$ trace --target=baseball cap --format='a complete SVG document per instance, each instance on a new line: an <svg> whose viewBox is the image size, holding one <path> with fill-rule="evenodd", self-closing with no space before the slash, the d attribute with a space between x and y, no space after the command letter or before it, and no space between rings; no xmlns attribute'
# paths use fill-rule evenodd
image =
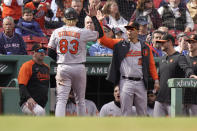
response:
<svg viewBox="0 0 197 131"><path fill-rule="evenodd" d="M117 27L115 28L113 28L113 30L115 34L122 33L124 32L119 28Z"/></svg>
<svg viewBox="0 0 197 131"><path fill-rule="evenodd" d="M182 37L187 36L184 32L179 33L176 37L178 38L176 39L178 39Z"/></svg>
<svg viewBox="0 0 197 131"><path fill-rule="evenodd" d="M189 39L185 40L189 42L192 41L197 41L197 34L194 34L192 35L189 36Z"/></svg>
<svg viewBox="0 0 197 131"><path fill-rule="evenodd" d="M104 32L110 32L112 29L107 25L103 25L103 28Z"/></svg>
<svg viewBox="0 0 197 131"><path fill-rule="evenodd" d="M139 24L135 21L134 22L130 22L127 26L124 27L128 30L134 28L138 30L139 30Z"/></svg>
<svg viewBox="0 0 197 131"><path fill-rule="evenodd" d="M37 52L39 49L43 49L45 51L48 49L41 44L34 44L32 47L32 51L33 51Z"/></svg>
<svg viewBox="0 0 197 131"><path fill-rule="evenodd" d="M162 39L156 41L156 42L163 43L164 43L170 40L171 40L174 46L175 42L175 38L171 35L169 34L165 34L162 38Z"/></svg>
<svg viewBox="0 0 197 131"><path fill-rule="evenodd" d="M147 17L145 16L139 16L136 20L137 23L141 25L147 25L148 23Z"/></svg>

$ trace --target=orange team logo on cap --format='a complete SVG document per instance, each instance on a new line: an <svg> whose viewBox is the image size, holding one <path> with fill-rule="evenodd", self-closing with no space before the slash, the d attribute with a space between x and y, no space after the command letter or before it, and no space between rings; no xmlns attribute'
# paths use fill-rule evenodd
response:
<svg viewBox="0 0 197 131"><path fill-rule="evenodd" d="M196 65L197 63L195 60L193 63L193 65Z"/></svg>
<svg viewBox="0 0 197 131"><path fill-rule="evenodd" d="M170 63L171 63L175 60L172 59L170 59Z"/></svg>

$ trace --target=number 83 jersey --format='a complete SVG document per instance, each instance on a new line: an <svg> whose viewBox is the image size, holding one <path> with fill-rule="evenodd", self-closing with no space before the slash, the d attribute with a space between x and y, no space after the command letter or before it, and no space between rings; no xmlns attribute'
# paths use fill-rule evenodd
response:
<svg viewBox="0 0 197 131"><path fill-rule="evenodd" d="M90 41L96 41L98 36L98 32L96 31L92 31L88 29L75 27L76 26L64 26L62 27L57 29L53 31L52 36L51 34L50 40L48 44L48 47L53 49L56 50L57 54L57 63L59 64L63 63L62 64L82 63L86 61L86 43Z"/></svg>

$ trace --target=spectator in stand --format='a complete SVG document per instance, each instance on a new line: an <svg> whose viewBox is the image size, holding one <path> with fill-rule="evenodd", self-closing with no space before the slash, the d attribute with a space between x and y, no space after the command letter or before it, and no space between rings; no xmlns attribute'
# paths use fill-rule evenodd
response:
<svg viewBox="0 0 197 131"><path fill-rule="evenodd" d="M65 115L68 116L77 116L77 112L76 103L73 92L73 90L71 89L68 100L66 107L66 111ZM99 113L97 108L94 102L90 100L85 99L86 111L86 116L97 116Z"/></svg>
<svg viewBox="0 0 197 131"><path fill-rule="evenodd" d="M85 18L85 23L84 21L85 27L85 28L93 31L95 30L95 28L91 17L87 16ZM86 43L87 54L89 57L89 52L88 51L91 46L96 43L98 42L96 41L91 41Z"/></svg>
<svg viewBox="0 0 197 131"><path fill-rule="evenodd" d="M57 9L56 16L57 18L58 16L59 20L60 22L62 17L63 19L63 12L66 8L70 8L72 3L72 0L55 0L56 3L58 7ZM83 4L83 0L79 0L82 2Z"/></svg>
<svg viewBox="0 0 197 131"><path fill-rule="evenodd" d="M119 39L123 39L123 34L124 32L119 28L117 27L112 29L114 33L115 37L115 38Z"/></svg>
<svg viewBox="0 0 197 131"><path fill-rule="evenodd" d="M194 28L194 23L192 19L190 14L189 13L185 8L178 7L179 3L180 5L180 0L168 0L169 2L169 4L163 6L158 9L158 11L162 19L162 24L167 27L171 30L189 32L193 30Z"/></svg>
<svg viewBox="0 0 197 131"><path fill-rule="evenodd" d="M49 4L43 3L41 3L41 0L32 0L32 2L28 2L25 6L27 8L29 8L33 10L34 17L35 21L37 21L40 25L41 29L45 29L45 16L49 18L52 18L53 17L53 13L51 9L50 8L50 4L48 3Z"/></svg>
<svg viewBox="0 0 197 131"><path fill-rule="evenodd" d="M188 5L186 5L191 16L194 22L194 24L197 24L197 0L191 0L186 4Z"/></svg>
<svg viewBox="0 0 197 131"><path fill-rule="evenodd" d="M38 22L37 24L37 22L33 20L33 13L31 9L29 8L23 8L22 18L20 18L18 24L16 25L18 25L16 29L15 28L15 32L22 36L32 35L33 36L44 36L39 24Z"/></svg>
<svg viewBox="0 0 197 131"><path fill-rule="evenodd" d="M123 18L120 14L117 3L114 1L107 1L103 7L103 14L107 16L105 17L104 21L104 25L107 24L111 29L114 28L118 27L125 33L126 33L126 29L123 27L126 26L128 23L128 21Z"/></svg>
<svg viewBox="0 0 197 131"><path fill-rule="evenodd" d="M153 48L152 49L154 58L155 57L159 57L164 56L165 53L161 50L161 46L158 42L157 44L157 40L160 40L164 34L164 32L157 30L155 30L152 34L152 44L151 44Z"/></svg>
<svg viewBox="0 0 197 131"><path fill-rule="evenodd" d="M119 86L115 86L114 89L113 96L114 94L114 101L112 101L103 105L100 111L100 114L99 114L101 117L106 116L120 116L122 115L120 105L120 91Z"/></svg>
<svg viewBox="0 0 197 131"><path fill-rule="evenodd" d="M187 34L186 34L183 32L182 32L178 34L177 37L178 46L175 47L175 50L184 55L188 55L189 51L188 50L188 42L186 41L188 38Z"/></svg>
<svg viewBox="0 0 197 131"><path fill-rule="evenodd" d="M142 41L146 41L147 37L147 35L151 32L148 32L148 21L146 16L139 16L136 20L136 21L139 25L138 39Z"/></svg>
<svg viewBox="0 0 197 131"><path fill-rule="evenodd" d="M16 25L19 19L22 15L22 11L23 1L21 0L2 0L2 7L3 9L2 14L2 18L4 18L8 16L11 16L14 20L14 21Z"/></svg>
<svg viewBox="0 0 197 131"><path fill-rule="evenodd" d="M161 26L157 29L160 31L165 32L163 33L168 33L169 29L168 31L168 27L164 26Z"/></svg>
<svg viewBox="0 0 197 131"><path fill-rule="evenodd" d="M136 8L136 2L133 1L135 0L116 0L116 2L117 2L120 13L121 16L128 21L130 21L130 19L132 15Z"/></svg>
<svg viewBox="0 0 197 131"><path fill-rule="evenodd" d="M71 5L71 7L75 9L78 15L78 21L76 25L76 26L80 28L84 28L84 22L86 15L85 11L83 9L83 2L80 0L72 0Z"/></svg>
<svg viewBox="0 0 197 131"><path fill-rule="evenodd" d="M12 17L8 16L3 19L3 29L4 31L0 33L0 54L9 55L25 55L27 54L26 49L26 44L24 42L22 37L16 33L14 31L15 24L14 23L14 19Z"/></svg>
<svg viewBox="0 0 197 131"><path fill-rule="evenodd" d="M146 16L148 21L148 31L150 32L156 29L162 25L162 21L159 14L155 8L154 7L153 1L151 0L139 0L137 4L136 10L135 11L132 16L130 21L135 21L137 17L138 18L140 16Z"/></svg>
<svg viewBox="0 0 197 131"><path fill-rule="evenodd" d="M88 51L91 57L92 56L112 56L113 52L113 50L110 50L112 49L106 47L103 45L101 45L97 40L97 43L96 41L94 45L93 43L91 47L90 47ZM104 26L103 27L104 33L105 33L107 37L112 38L114 38L114 34L111 28L106 25Z"/></svg>

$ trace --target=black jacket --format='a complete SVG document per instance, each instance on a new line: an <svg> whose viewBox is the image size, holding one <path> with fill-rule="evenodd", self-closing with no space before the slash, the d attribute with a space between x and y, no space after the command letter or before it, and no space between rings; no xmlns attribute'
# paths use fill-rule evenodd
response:
<svg viewBox="0 0 197 131"><path fill-rule="evenodd" d="M109 72L107 78L107 80L111 81L112 83L116 85L119 84L120 78L120 68L122 60L124 59L126 55L129 51L130 47L130 43L125 41L120 41L120 42L115 45L114 45L112 61L110 67ZM152 54L150 57L150 52L151 51L148 45L147 46L144 42L140 41L142 54L142 65L143 79L146 89L148 86L148 81L150 74L149 66L151 66L150 63L150 58L151 56L153 58ZM157 77L157 74L155 74L155 77ZM153 59L152 59L153 61L155 60ZM154 66L156 65L151 65Z"/></svg>
<svg viewBox="0 0 197 131"><path fill-rule="evenodd" d="M157 96L156 100L160 102L167 103L171 103L171 89L169 88L168 87L167 83L168 79L173 78L183 78L188 77L192 74L194 74L192 68L191 68L186 60L185 56L184 56L177 52L176 51L173 55L169 56L163 56L161 59L159 63L159 71L160 85L160 89Z"/></svg>

